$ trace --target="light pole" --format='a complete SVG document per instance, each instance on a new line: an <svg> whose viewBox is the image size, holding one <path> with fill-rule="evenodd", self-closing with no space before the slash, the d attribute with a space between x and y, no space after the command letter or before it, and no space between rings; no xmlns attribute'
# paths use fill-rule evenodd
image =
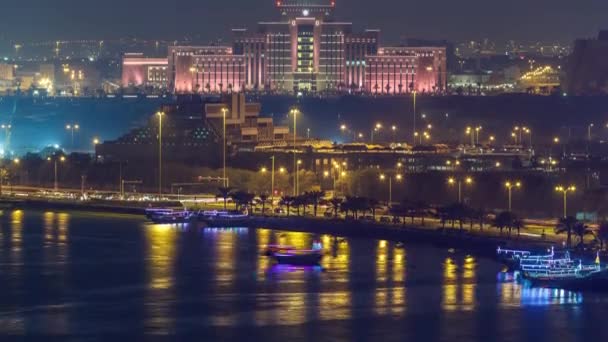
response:
<svg viewBox="0 0 608 342"><path fill-rule="evenodd" d="M55 155L53 158L49 157L47 157L47 161L54 161L54 191L57 191L58 189L58 161L63 162L65 161L65 156L60 156L58 159Z"/></svg>
<svg viewBox="0 0 608 342"><path fill-rule="evenodd" d="M473 179L471 177L459 178L457 179L451 176L448 180L448 184L451 185L457 185L458 195L458 203L462 203L462 185L463 181L466 185L470 185L473 183Z"/></svg>
<svg viewBox="0 0 608 342"><path fill-rule="evenodd" d="M529 136L529 147L532 148L532 130L530 128L524 127L523 129L525 133L527 133Z"/></svg>
<svg viewBox="0 0 608 342"><path fill-rule="evenodd" d="M571 192L575 192L577 188L573 185L571 185L567 187L559 185L560 186L556 186L555 190L562 193L563 195L563 218L567 217L567 194Z"/></svg>
<svg viewBox="0 0 608 342"><path fill-rule="evenodd" d="M379 178L382 181L388 178L388 183L389 195L388 206L390 207L392 203L392 183L393 177L389 176L388 177L384 174L381 174ZM403 177L399 174L395 174L394 177L396 181L401 181Z"/></svg>
<svg viewBox="0 0 608 342"><path fill-rule="evenodd" d="M507 181L505 184L506 189L507 187L508 193L508 211L511 212L512 210L512 188L514 188L514 187L518 189L521 187L521 182L517 181L515 182Z"/></svg>
<svg viewBox="0 0 608 342"><path fill-rule="evenodd" d="M67 124L65 129L71 132L71 142L72 150L74 147L74 131L78 131L80 127L79 128L79 124Z"/></svg>
<svg viewBox="0 0 608 342"><path fill-rule="evenodd" d="M293 132L293 154L294 170L298 169L297 168L296 148L297 130L297 115L300 111L296 108L294 108L290 110L290 112L293 116L294 127ZM297 181L295 177L294 178L293 191L293 195L296 196L297 194ZM297 171L296 173L296 178L297 176Z"/></svg>
<svg viewBox="0 0 608 342"><path fill-rule="evenodd" d="M222 108L223 126L223 164L222 162L223 168L223 187L227 187L226 166L226 147L227 143L226 134L226 117L228 109L226 108Z"/></svg>
<svg viewBox="0 0 608 342"><path fill-rule="evenodd" d="M391 128L392 131L393 143L396 143L396 136L397 126L395 125L394 124Z"/></svg>
<svg viewBox="0 0 608 342"><path fill-rule="evenodd" d="M274 200L274 192L275 192L274 188L275 176L275 157L273 154L270 159L272 160L271 179L271 206L273 206Z"/></svg>
<svg viewBox="0 0 608 342"><path fill-rule="evenodd" d="M297 160L296 165L296 172L295 177L296 183L295 181L296 186L295 191L296 191L294 195L295 196L297 196L299 193L299 168L302 163L302 161L301 160Z"/></svg>
<svg viewBox="0 0 608 342"><path fill-rule="evenodd" d="M372 128L370 136L371 138L371 142L373 145L374 141L374 134L375 132L379 132L382 127L382 124L380 123L378 123Z"/></svg>
<svg viewBox="0 0 608 342"><path fill-rule="evenodd" d="M587 126L588 136L588 141L591 141L591 128L595 126L593 125L595 124L591 123Z"/></svg>
<svg viewBox="0 0 608 342"><path fill-rule="evenodd" d="M158 182L158 190L159 200L162 194L162 119L165 114L164 112L159 111L157 113L159 124L159 129L158 133L159 139L158 151L159 159Z"/></svg>
<svg viewBox="0 0 608 342"><path fill-rule="evenodd" d="M417 93L415 89L413 92L413 135L414 141L413 145L415 145L416 135L416 116L417 118L416 109L416 97Z"/></svg>

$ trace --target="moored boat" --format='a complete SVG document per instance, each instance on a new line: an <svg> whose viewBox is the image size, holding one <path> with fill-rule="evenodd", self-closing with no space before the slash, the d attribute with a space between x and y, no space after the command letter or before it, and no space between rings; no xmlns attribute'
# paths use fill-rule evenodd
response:
<svg viewBox="0 0 608 342"><path fill-rule="evenodd" d="M318 265L323 257L322 252L318 250L293 250L282 253L274 253L272 256L278 264L295 265L299 266Z"/></svg>
<svg viewBox="0 0 608 342"><path fill-rule="evenodd" d="M155 223L161 224L182 223L190 222L195 217L193 213L188 211L183 211L161 212L152 214L148 216L151 221Z"/></svg>

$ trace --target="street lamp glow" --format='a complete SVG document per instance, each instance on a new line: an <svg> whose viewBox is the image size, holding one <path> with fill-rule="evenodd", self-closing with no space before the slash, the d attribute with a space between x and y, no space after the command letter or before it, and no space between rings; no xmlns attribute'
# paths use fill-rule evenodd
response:
<svg viewBox="0 0 608 342"><path fill-rule="evenodd" d="M559 137L554 137L553 140L554 143L558 144L560 141Z"/></svg>
<svg viewBox="0 0 608 342"><path fill-rule="evenodd" d="M263 173L266 173L267 172L267 168L266 167L262 167L260 171Z"/></svg>
<svg viewBox="0 0 608 342"><path fill-rule="evenodd" d="M401 180L403 178L402 175L398 174L394 177L398 180Z"/></svg>
<svg viewBox="0 0 608 342"><path fill-rule="evenodd" d="M323 175L325 175L323 176L327 178L329 175L329 171L324 171Z"/></svg>
<svg viewBox="0 0 608 342"><path fill-rule="evenodd" d="M18 158L16 158L12 161L16 164L19 164L20 163L20 159Z"/></svg>
<svg viewBox="0 0 608 342"><path fill-rule="evenodd" d="M383 174L381 174L380 177L381 180L383 180L387 177Z"/></svg>
<svg viewBox="0 0 608 342"><path fill-rule="evenodd" d="M279 173L283 174L284 172L285 174L285 170L286 171L284 167L280 167L279 169Z"/></svg>

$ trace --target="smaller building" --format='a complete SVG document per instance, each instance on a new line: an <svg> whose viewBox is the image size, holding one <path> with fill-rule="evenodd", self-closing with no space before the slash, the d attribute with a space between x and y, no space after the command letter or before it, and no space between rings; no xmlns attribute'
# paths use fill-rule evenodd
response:
<svg viewBox="0 0 608 342"><path fill-rule="evenodd" d="M149 58L140 53L128 53L123 56L122 69L122 87L151 87L161 89L166 89L168 85L167 82L167 74L168 62L167 58Z"/></svg>
<svg viewBox="0 0 608 342"><path fill-rule="evenodd" d="M205 117L208 123L217 131L219 135L223 134L223 126L224 114L226 117L226 134L229 141L236 143L252 143L263 142L286 141L290 136L288 127L279 126L275 126L272 118L260 117L261 105L258 103L247 103L244 93L234 93L226 97L219 103L207 103L205 106Z"/></svg>

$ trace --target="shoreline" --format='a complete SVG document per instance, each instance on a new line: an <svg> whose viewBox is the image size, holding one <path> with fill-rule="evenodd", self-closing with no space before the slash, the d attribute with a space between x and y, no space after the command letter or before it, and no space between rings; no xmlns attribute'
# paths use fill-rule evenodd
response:
<svg viewBox="0 0 608 342"><path fill-rule="evenodd" d="M538 240L523 236L497 236L480 234L478 229L472 232L467 229L452 228L447 226L445 228L429 226L423 227L419 225L396 225L377 222L367 222L330 218L298 217L294 216L284 217L251 216L246 219L224 222L215 222L201 223L203 228L212 228L218 224L225 226L244 226L255 229L264 228L278 230L304 232L315 234L327 234L345 237L377 239L401 242L427 243L438 247L464 249L479 254L495 256L497 247L513 249L543 249L556 245L556 241ZM16 199L4 198L0 200L0 205L5 208L22 209L53 210L68 210L89 212L143 215L149 203L143 202L134 207L132 202L127 203L81 202L61 200L27 199ZM495 229L488 224L484 231Z"/></svg>

